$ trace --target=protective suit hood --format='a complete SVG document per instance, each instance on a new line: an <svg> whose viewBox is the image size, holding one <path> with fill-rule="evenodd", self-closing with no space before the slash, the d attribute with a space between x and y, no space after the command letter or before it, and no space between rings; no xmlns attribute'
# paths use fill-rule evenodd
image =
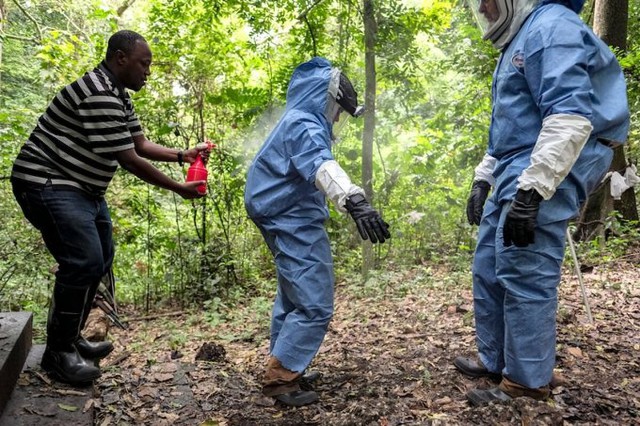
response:
<svg viewBox="0 0 640 426"><path fill-rule="evenodd" d="M576 13L580 13L584 5L585 0L542 0L540 4L542 5L555 3L564 5L565 6L572 10Z"/></svg>
<svg viewBox="0 0 640 426"><path fill-rule="evenodd" d="M287 100L286 109L303 111L318 117L322 118L330 130L330 124L325 116L325 111L327 107L329 84L331 80L331 73L332 69L331 64L328 60L320 57L314 57L313 59L298 66L292 75L286 96Z"/></svg>
<svg viewBox="0 0 640 426"><path fill-rule="evenodd" d="M478 24L483 31L483 38L491 41L497 49L503 49L518 33L522 25L531 13L538 7L543 5L555 3L563 5L578 14L584 5L585 0L468 0Z"/></svg>

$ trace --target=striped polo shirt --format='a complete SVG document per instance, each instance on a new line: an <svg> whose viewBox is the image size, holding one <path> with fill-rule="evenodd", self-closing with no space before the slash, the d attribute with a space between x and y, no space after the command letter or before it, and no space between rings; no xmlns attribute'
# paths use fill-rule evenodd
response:
<svg viewBox="0 0 640 426"><path fill-rule="evenodd" d="M27 142L23 145L13 165L12 178L17 184L44 185L49 179L53 186L75 188L99 196L104 194L117 169L118 164L114 153L135 148L132 137L143 133L129 94L108 69L104 62L95 69L61 90L51 102L45 112L39 119Z"/></svg>

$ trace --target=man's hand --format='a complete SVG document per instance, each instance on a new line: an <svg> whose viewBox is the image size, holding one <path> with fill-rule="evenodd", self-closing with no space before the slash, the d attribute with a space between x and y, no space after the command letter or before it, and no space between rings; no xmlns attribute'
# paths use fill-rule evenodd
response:
<svg viewBox="0 0 640 426"><path fill-rule="evenodd" d="M346 199L346 209L356 223L359 233L364 240L369 239L372 243L383 242L391 236L388 230L389 226L381 217L379 213L372 207L362 194L355 194Z"/></svg>
<svg viewBox="0 0 640 426"><path fill-rule="evenodd" d="M491 187L489 183L483 180L474 180L467 203L466 209L467 217L469 224L480 225L481 218L483 213L484 205Z"/></svg>
<svg viewBox="0 0 640 426"><path fill-rule="evenodd" d="M524 247L534 243L534 233L539 206L543 199L541 195L533 189L527 190L518 189L515 199L512 204L505 220L503 233L504 245L508 247L514 244L518 247Z"/></svg>
<svg viewBox="0 0 640 426"><path fill-rule="evenodd" d="M176 191L182 198L187 199L192 199L205 197L206 193L200 193L197 188L201 185L206 184L207 181L200 180L194 181L182 183L180 190Z"/></svg>
<svg viewBox="0 0 640 426"><path fill-rule="evenodd" d="M211 150L215 145L211 144L204 142L206 143L199 143L196 147L183 151L183 159L185 163L191 164L195 161L198 154L201 153L204 163L206 164L208 160Z"/></svg>

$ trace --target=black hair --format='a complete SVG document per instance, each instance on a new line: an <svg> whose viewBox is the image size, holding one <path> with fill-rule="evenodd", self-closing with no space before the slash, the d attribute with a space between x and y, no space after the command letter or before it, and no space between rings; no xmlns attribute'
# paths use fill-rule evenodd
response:
<svg viewBox="0 0 640 426"><path fill-rule="evenodd" d="M128 55L133 49L137 41L147 42L142 35L130 30L122 30L113 34L109 39L105 59L108 61L114 57L115 53L119 50Z"/></svg>

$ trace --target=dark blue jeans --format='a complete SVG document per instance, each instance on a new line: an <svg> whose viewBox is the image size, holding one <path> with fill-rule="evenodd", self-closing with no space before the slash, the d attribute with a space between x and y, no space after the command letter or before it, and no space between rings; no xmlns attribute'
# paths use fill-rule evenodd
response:
<svg viewBox="0 0 640 426"><path fill-rule="evenodd" d="M97 287L101 278L110 270L114 257L114 245L112 237L112 224L107 204L103 197L94 197L79 191L52 187L50 184L40 187L25 186L13 183L14 194L27 220L40 231L46 246L59 265L55 281L69 287L88 288Z"/></svg>

